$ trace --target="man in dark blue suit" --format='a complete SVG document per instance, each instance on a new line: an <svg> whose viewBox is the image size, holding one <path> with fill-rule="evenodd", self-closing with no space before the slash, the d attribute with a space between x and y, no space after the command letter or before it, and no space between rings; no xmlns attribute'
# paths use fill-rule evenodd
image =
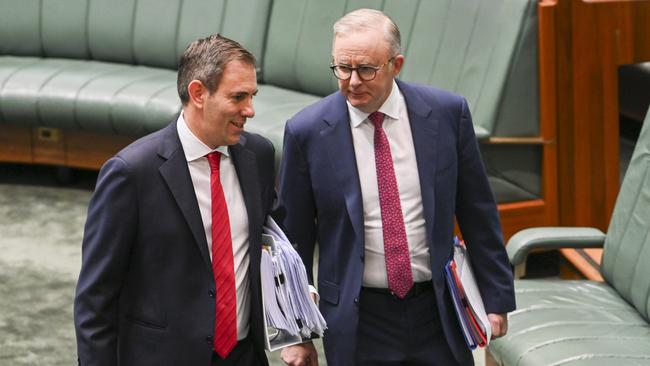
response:
<svg viewBox="0 0 650 366"><path fill-rule="evenodd" d="M280 202L284 215L282 222L290 238L296 242L306 267L311 270L316 242L319 249L318 287L321 310L329 325L323 341L328 365L473 365L473 359L461 333L442 270L453 254L454 217L458 222L470 254L495 338L507 332L507 313L515 308L512 273L506 255L496 206L481 159L467 103L461 96L430 87L411 84L396 80L405 59L400 52L400 35L396 25L380 11L361 9L348 14L335 23L332 59L332 69L339 82L339 91L304 109L288 121L285 130L283 159L280 170ZM282 358L290 365L317 364L314 346L308 343L284 349Z"/></svg>
<svg viewBox="0 0 650 366"><path fill-rule="evenodd" d="M178 118L166 128L138 140L121 151L102 167L90 205L84 234L82 266L76 290L74 314L80 365L206 365L268 365L264 351L260 277L261 236L263 224L275 200L273 146L267 139L242 131L246 120L254 115L252 99L257 92L255 57L233 40L214 35L191 43L182 56L178 73L178 91L184 108Z"/></svg>

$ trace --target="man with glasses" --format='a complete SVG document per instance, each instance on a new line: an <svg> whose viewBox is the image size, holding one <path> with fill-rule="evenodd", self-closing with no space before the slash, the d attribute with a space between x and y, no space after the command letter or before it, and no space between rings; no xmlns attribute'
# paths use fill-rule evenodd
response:
<svg viewBox="0 0 650 366"><path fill-rule="evenodd" d="M338 81L339 91L306 108L288 121L285 130L283 159L280 170L280 202L283 226L295 242L311 277L315 243L319 244L319 271L317 280L321 310L329 325L323 341L328 365L465 365L473 363L473 358L462 336L445 282L444 267L453 254L454 218L458 221L469 250L495 338L507 332L507 313L515 308L512 274L505 251L496 206L482 163L467 103L464 98L435 88L411 84L396 80L406 58L401 54L399 30L392 20L378 10L362 9L347 14L335 24L331 68ZM290 365L317 365L316 353L311 343L283 349L283 359Z"/></svg>

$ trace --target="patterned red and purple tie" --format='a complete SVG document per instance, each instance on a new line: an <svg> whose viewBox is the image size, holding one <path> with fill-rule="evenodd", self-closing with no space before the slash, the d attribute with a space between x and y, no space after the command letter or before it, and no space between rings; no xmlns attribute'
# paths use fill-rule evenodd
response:
<svg viewBox="0 0 650 366"><path fill-rule="evenodd" d="M228 210L220 178L220 161L221 153L213 152L207 155L211 170L210 181L211 186L212 212L212 266L216 289L216 310L215 333L213 345L216 353L224 360L237 343L236 290L235 286L234 263L231 233Z"/></svg>
<svg viewBox="0 0 650 366"><path fill-rule="evenodd" d="M367 117L375 126L374 140L376 168L383 234L385 257L389 289L399 298L404 298L413 285L413 280L412 276L408 245L397 183L388 139L382 126L384 119L384 114L380 112L374 112Z"/></svg>

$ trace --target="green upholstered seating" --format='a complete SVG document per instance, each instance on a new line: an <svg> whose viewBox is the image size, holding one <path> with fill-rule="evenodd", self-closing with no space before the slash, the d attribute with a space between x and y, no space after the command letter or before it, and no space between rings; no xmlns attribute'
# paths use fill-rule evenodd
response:
<svg viewBox="0 0 650 366"><path fill-rule="evenodd" d="M218 32L238 40L257 55L262 53L270 0L127 0L123 1L103 0L68 0L63 1L23 0L19 1L0 1L0 122L23 126L42 126L135 136L140 136L166 126L181 108L176 89L176 69L179 57L189 42L199 37Z"/></svg>
<svg viewBox="0 0 650 366"><path fill-rule="evenodd" d="M546 280L517 280L516 287L518 309L510 315L509 332L507 336L491 343L489 349L496 360L504 365L617 365L650 365L650 220L650 114L649 110L621 187L606 236L595 229L583 228L559 228L527 229L512 237L507 248L513 265L521 265L525 260L525 256L531 249L567 247L604 247L601 271L606 282Z"/></svg>
<svg viewBox="0 0 650 366"><path fill-rule="evenodd" d="M58 1L32 0L10 1L0 1L0 123L31 127L50 127L138 137L165 126L181 108L175 89L177 60L187 44L198 37L219 32L240 42L258 56L260 91L255 100L257 116L248 122L247 129L266 135L274 142L280 160L284 124L294 113L336 89L336 81L328 68L331 58L332 24L347 11L363 7L380 8L401 26L406 63L401 76L406 81L428 84L451 90L466 96L473 114L476 134L485 141L490 137L533 137L539 135L536 0L407 1L395 0L144 0L64 0ZM534 145L496 145L484 143L482 148L491 184L499 203L540 198L541 147Z"/></svg>

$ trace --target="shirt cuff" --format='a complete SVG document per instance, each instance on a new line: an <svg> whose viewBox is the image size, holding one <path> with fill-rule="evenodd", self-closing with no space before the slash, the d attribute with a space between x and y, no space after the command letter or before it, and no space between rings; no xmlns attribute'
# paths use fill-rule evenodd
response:
<svg viewBox="0 0 650 366"><path fill-rule="evenodd" d="M313 285L309 285L309 289L310 293L311 294L315 295L316 298L315 302L318 306L320 299L320 297L317 290Z"/></svg>

